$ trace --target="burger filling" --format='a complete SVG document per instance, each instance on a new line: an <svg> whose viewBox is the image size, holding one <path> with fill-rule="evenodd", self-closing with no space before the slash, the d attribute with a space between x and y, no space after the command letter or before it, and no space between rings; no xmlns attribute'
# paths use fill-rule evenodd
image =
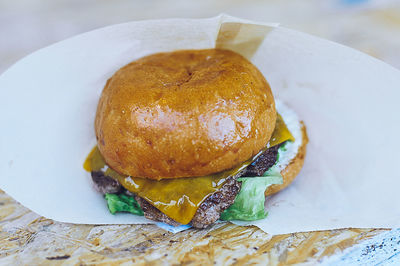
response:
<svg viewBox="0 0 400 266"><path fill-rule="evenodd" d="M91 171L93 181L97 190L105 195L110 212L114 214L119 211L129 212L139 215L144 214L146 218L174 225L191 223L195 228L205 228L219 219L228 220L255 220L265 218L267 214L264 209L265 198L264 193L267 187L273 184L282 184L281 172L295 156L301 143L301 136L300 125L296 115L282 104L277 102L277 108L284 118L278 115L275 131L266 147L251 159L243 163L234 169L213 175L201 177L174 179L167 179L159 181L120 175L108 167L97 148L93 150L85 164L85 169Z"/></svg>

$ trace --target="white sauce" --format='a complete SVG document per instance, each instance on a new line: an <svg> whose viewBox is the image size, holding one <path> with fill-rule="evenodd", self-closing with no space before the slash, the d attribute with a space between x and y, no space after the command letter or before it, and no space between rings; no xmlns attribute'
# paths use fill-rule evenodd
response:
<svg viewBox="0 0 400 266"><path fill-rule="evenodd" d="M302 143L302 134L300 121L296 113L280 101L280 100L276 100L276 107L277 111L282 117L288 129L296 140L293 142L289 141L283 146L278 150L278 160L273 167L279 171L283 170L291 161L291 160L295 158Z"/></svg>

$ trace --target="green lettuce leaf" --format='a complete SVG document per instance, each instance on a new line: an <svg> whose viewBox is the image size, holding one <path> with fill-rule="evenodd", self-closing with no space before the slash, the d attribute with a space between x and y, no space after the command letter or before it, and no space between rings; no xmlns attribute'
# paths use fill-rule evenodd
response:
<svg viewBox="0 0 400 266"><path fill-rule="evenodd" d="M111 194L107 193L106 195L105 193L105 198L107 201L107 205L110 212L110 213L114 214L117 212L130 212L130 213L143 216L144 215L142 210L137 202L133 197L123 194Z"/></svg>
<svg viewBox="0 0 400 266"><path fill-rule="evenodd" d="M268 213L265 210L264 205L265 201L265 197L264 193L267 187L273 184L282 184L283 180L280 172L272 167L261 177L244 177L238 178L238 181L242 183L241 189L236 198L234 202L228 209L221 213L220 219L225 221L232 220L241 220L250 221L262 219L266 217Z"/></svg>

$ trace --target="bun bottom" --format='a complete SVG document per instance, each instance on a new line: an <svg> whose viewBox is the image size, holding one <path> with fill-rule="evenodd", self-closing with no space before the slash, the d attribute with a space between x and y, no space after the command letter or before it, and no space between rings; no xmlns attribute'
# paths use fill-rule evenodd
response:
<svg viewBox="0 0 400 266"><path fill-rule="evenodd" d="M285 188L290 184L291 184L302 168L304 161L306 153L306 147L308 142L308 138L306 130L306 128L303 122L301 122L302 126L301 128L302 136L302 143L295 157L290 162L281 172L281 174L283 178L283 184L277 185L272 185L267 188L265 192L265 196L268 196L276 193Z"/></svg>

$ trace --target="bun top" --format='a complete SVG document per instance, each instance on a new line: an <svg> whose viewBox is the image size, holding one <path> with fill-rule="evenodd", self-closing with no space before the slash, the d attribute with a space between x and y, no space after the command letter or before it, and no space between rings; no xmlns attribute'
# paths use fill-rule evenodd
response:
<svg viewBox="0 0 400 266"><path fill-rule="evenodd" d="M150 55L134 61L118 70L106 83L97 108L95 127L99 150L111 168L124 175L154 179L190 177L208 175L232 168L247 160L264 148L269 140L275 127L276 115L274 99L268 83L258 69L244 57L232 51L215 49L206 50L184 50Z"/></svg>

